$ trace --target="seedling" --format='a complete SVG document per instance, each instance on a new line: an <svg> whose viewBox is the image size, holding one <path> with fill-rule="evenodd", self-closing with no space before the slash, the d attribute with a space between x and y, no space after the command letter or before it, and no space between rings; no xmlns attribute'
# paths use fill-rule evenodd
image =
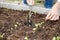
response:
<svg viewBox="0 0 60 40"><path fill-rule="evenodd" d="M37 27L33 28L33 33L35 33L39 26L40 25L36 24L34 25Z"/></svg>
<svg viewBox="0 0 60 40"><path fill-rule="evenodd" d="M30 10L29 11L28 15L27 20L25 23L25 25L30 26L28 27L33 26L33 24L31 19L32 13L32 5L29 5Z"/></svg>
<svg viewBox="0 0 60 40"><path fill-rule="evenodd" d="M41 25L45 22L43 22L35 24L36 28L38 28L38 26L41 27Z"/></svg>
<svg viewBox="0 0 60 40"><path fill-rule="evenodd" d="M3 38L4 34L0 34L0 38Z"/></svg>
<svg viewBox="0 0 60 40"><path fill-rule="evenodd" d="M15 23L18 23L14 26L17 27L19 25L20 27L21 23L17 22Z"/></svg>
<svg viewBox="0 0 60 40"><path fill-rule="evenodd" d="M41 26L43 23L45 22L41 22Z"/></svg>
<svg viewBox="0 0 60 40"><path fill-rule="evenodd" d="M51 40L60 40L60 37L58 35L57 37L53 37L53 39Z"/></svg>
<svg viewBox="0 0 60 40"><path fill-rule="evenodd" d="M37 28L39 24L39 23L34 25L36 26Z"/></svg>
<svg viewBox="0 0 60 40"><path fill-rule="evenodd" d="M35 24L35 28L33 28L33 33L35 33L37 29L41 27L41 25L45 22L43 22Z"/></svg>
<svg viewBox="0 0 60 40"><path fill-rule="evenodd" d="M57 37L57 40L60 40L60 37Z"/></svg>

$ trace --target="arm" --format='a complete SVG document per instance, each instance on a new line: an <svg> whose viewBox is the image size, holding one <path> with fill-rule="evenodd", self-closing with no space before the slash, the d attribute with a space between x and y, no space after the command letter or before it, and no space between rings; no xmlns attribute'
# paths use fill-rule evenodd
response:
<svg viewBox="0 0 60 40"><path fill-rule="evenodd" d="M56 2L56 3L52 8L52 9L59 10L60 8L60 2Z"/></svg>
<svg viewBox="0 0 60 40"><path fill-rule="evenodd" d="M59 19L59 15L58 11L60 7L60 2L56 2L56 3L52 8L46 17L46 20L54 20L54 21Z"/></svg>

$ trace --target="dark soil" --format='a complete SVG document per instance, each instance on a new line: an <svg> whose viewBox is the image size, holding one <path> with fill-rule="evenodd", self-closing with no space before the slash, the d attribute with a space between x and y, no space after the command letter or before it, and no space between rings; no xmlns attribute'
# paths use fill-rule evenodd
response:
<svg viewBox="0 0 60 40"><path fill-rule="evenodd" d="M46 21L45 20L46 15L44 14L39 14L32 12L33 13L31 19L33 23L34 26L30 26L30 27L26 25L25 26L26 19L27 21L27 16L29 12L30 11L26 11L20 10L22 11L17 10L13 10L4 8L0 8L0 36L4 35L2 36L4 37L0 37L0 40L53 40L51 39L55 36L58 36L60 33L60 19L56 21L48 21L50 20ZM40 25L37 26L38 28L36 30L32 30L37 27L35 26L35 25L39 23L42 25L38 26ZM40 23L43 22L43 24Z"/></svg>

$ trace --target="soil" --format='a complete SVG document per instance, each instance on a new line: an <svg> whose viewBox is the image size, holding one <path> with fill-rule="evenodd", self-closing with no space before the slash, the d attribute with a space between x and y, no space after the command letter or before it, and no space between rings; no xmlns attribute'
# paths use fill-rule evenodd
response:
<svg viewBox="0 0 60 40"><path fill-rule="evenodd" d="M39 14L35 12L31 12L33 13L31 19L33 23L34 26L30 26L25 25L25 21L26 22L29 11L24 11L22 10L18 11L20 10L15 10L4 8L0 8L0 40L52 40L53 37L56 36L60 35L60 19L56 21L52 21L48 20L47 21L45 20L46 14ZM36 26L35 25L39 24L40 25ZM36 30L33 29L36 28ZM42 24L42 22L43 22L43 23ZM1 37L2 36L4 37Z"/></svg>

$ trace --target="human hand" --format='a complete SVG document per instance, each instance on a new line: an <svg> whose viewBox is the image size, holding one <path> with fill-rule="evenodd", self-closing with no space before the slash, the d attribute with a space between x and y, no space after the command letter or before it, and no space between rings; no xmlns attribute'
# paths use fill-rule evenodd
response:
<svg viewBox="0 0 60 40"><path fill-rule="evenodd" d="M55 21L59 19L59 17L58 10L57 10L53 8L52 8L46 17L46 20L54 20Z"/></svg>
<svg viewBox="0 0 60 40"><path fill-rule="evenodd" d="M34 0L27 0L28 5L34 5Z"/></svg>

